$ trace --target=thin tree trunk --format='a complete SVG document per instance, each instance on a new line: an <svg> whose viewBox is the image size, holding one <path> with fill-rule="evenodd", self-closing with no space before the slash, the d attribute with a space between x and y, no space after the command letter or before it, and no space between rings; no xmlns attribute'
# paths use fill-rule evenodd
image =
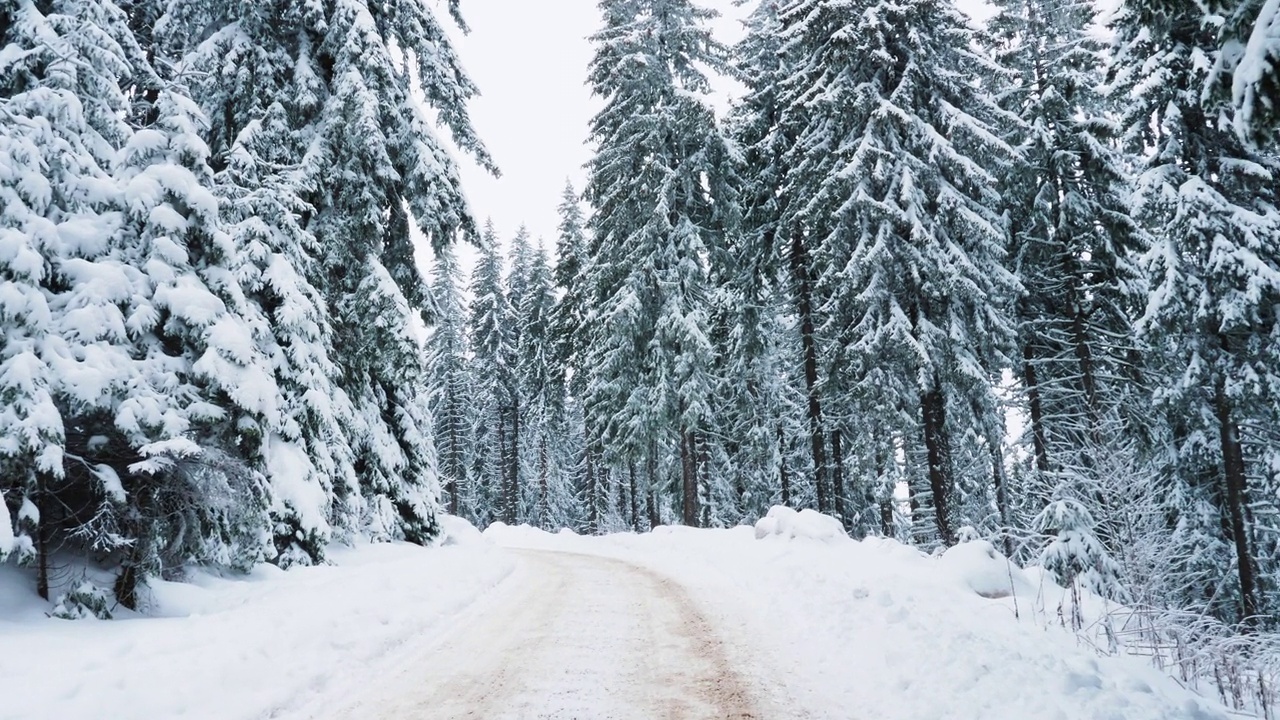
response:
<svg viewBox="0 0 1280 720"><path fill-rule="evenodd" d="M1013 553L1012 539L1007 532L1011 526L1007 494L1007 477L1004 466L1002 453L997 438L993 436L988 440L993 470L993 480L996 497L997 506L1002 528L1004 553L1006 557L1012 557Z"/></svg>
<svg viewBox="0 0 1280 720"><path fill-rule="evenodd" d="M636 532L640 532L637 487L637 475L634 461L629 462L629 478L630 512L631 528Z"/></svg>
<svg viewBox="0 0 1280 720"><path fill-rule="evenodd" d="M834 498L834 507L836 515L847 531L851 530L851 520L847 511L847 501L844 484L843 467L842 436L841 430L837 428L831 432L832 452L832 482Z"/></svg>
<svg viewBox="0 0 1280 720"><path fill-rule="evenodd" d="M807 398L807 418L809 427L813 462L815 488L819 512L830 512L831 506L827 484L827 474L821 402L818 389L817 351L813 313L813 291L807 251L801 233L797 232L792 237L789 260L796 285L796 301L799 318L803 360L803 368Z"/></svg>
<svg viewBox="0 0 1280 720"><path fill-rule="evenodd" d="M1237 570L1240 584L1242 616L1251 625L1257 622L1259 611L1256 592L1255 563L1249 545L1248 528L1245 519L1245 506L1247 495L1247 478L1242 446L1239 437L1239 429L1232 416L1232 409L1223 387L1223 383L1219 379L1216 390L1215 404L1220 424L1220 437L1225 477L1227 509L1231 522L1231 529L1237 557Z"/></svg>
<svg viewBox="0 0 1280 720"><path fill-rule="evenodd" d="M691 527L698 527L698 499L694 440L693 433L682 429L680 450L681 462L683 500L682 505L682 520L685 525Z"/></svg>
<svg viewBox="0 0 1280 720"><path fill-rule="evenodd" d="M591 447L589 443L584 449L585 457L585 467L587 490L587 496L588 532L598 534L600 530L600 520L598 510L598 490Z"/></svg>
<svg viewBox="0 0 1280 720"><path fill-rule="evenodd" d="M516 400L511 403L511 467L508 471L510 480L507 489L507 504L512 518L507 523L516 524L520 519L520 401Z"/></svg>
<svg viewBox="0 0 1280 720"><path fill-rule="evenodd" d="M646 498L647 511L649 519L649 530L657 527L661 521L658 515L658 507L656 499L658 488L657 455L656 442L651 442L646 464L647 485Z"/></svg>
<svg viewBox="0 0 1280 720"><path fill-rule="evenodd" d="M1050 468L1047 447L1047 434L1044 422L1044 415L1041 394L1034 362L1035 358L1034 351L1030 344L1026 344L1023 349L1024 363L1024 381L1027 388L1036 469L1043 473L1048 473Z"/></svg>
<svg viewBox="0 0 1280 720"><path fill-rule="evenodd" d="M47 503L43 502L43 492L39 492L32 495L33 502L36 506L38 518L35 524L35 528L37 579L37 593L43 600L50 600L49 593L48 531L49 523L45 515ZM4 499L0 497L0 503Z"/></svg>
<svg viewBox="0 0 1280 720"><path fill-rule="evenodd" d="M792 494L791 482L788 470L786 455L786 450L784 434L780 424L777 429L777 435L779 447L779 457L780 479L781 502L784 507L791 507L792 503L791 492Z"/></svg>
<svg viewBox="0 0 1280 720"><path fill-rule="evenodd" d="M502 521L510 525L514 525L514 509L510 502L508 483L508 452L505 411L499 411L498 420L499 455L498 459L499 485L498 491L502 507Z"/></svg>
<svg viewBox="0 0 1280 720"><path fill-rule="evenodd" d="M551 530L550 507L548 441L545 431L540 438L539 461L540 507L539 525L545 530Z"/></svg>
<svg viewBox="0 0 1280 720"><path fill-rule="evenodd" d="M953 530L951 526L949 502L952 484L948 443L945 426L945 398L936 376L931 389L921 393L923 435L927 453L928 470L936 523L941 542L950 547L956 544Z"/></svg>
<svg viewBox="0 0 1280 720"><path fill-rule="evenodd" d="M450 494L450 514L458 517L460 504L459 495L459 481L461 474L461 469L456 461L460 455L456 424L451 421L450 426L450 474L449 490Z"/></svg>

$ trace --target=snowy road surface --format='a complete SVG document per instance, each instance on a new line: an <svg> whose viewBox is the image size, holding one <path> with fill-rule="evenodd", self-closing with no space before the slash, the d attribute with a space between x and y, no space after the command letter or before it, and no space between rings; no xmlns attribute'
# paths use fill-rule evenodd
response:
<svg viewBox="0 0 1280 720"><path fill-rule="evenodd" d="M461 615L451 631L411 657L398 657L394 674L358 693L358 699L338 713L320 710L310 716L357 720L450 720L454 718L600 720L659 720L740 719L765 717L751 688L759 686L740 674L741 653L725 641L681 586L658 573L624 561L576 553L518 550L521 565L502 591Z"/></svg>

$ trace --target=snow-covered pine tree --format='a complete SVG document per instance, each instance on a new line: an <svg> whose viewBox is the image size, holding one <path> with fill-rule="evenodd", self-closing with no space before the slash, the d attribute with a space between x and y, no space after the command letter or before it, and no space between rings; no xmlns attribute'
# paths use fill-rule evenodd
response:
<svg viewBox="0 0 1280 720"><path fill-rule="evenodd" d="M747 19L748 34L734 50L736 70L750 90L733 109L730 118L731 131L742 152L739 186L742 222L737 232L729 235L727 261L714 302L716 326L725 336L718 374L716 427L712 475L727 479L715 488L729 495L711 502L733 508L733 517L720 513L723 524L759 517L773 504L793 505L800 498L794 487L801 476L794 448L806 438L802 421L805 398L795 360L802 357L798 336L787 309L792 305L786 252L777 235L779 196L776 190L781 173L782 138L775 128L780 110L777 97L783 70L778 0L762 0Z"/></svg>
<svg viewBox="0 0 1280 720"><path fill-rule="evenodd" d="M475 382L475 397L473 423L475 442L473 481L476 486L478 517L482 525L498 520L511 524L516 522L518 507L518 488L513 486L509 471L514 428L513 401L515 390L515 352L512 329L514 314L504 288L502 260L495 230L490 222L486 227L480 241L480 257L472 271L469 333Z"/></svg>
<svg viewBox="0 0 1280 720"><path fill-rule="evenodd" d="M1130 330L1142 289L1135 261L1143 246L1143 235L1130 215L1127 177L1136 160L1115 147L1116 128L1098 88L1104 80L1105 46L1094 30L1094 8L1069 0L1002 0L990 25L997 60L1011 73L1000 99L1002 107L1019 118L1013 137L1023 155L1003 176L1003 192L1013 239L1012 265L1025 289L1018 303L1020 373L1035 471L1013 499L1001 492L1001 524L1024 527L1052 500L1070 498L1096 510L1078 517L1100 517L1104 508L1097 507L1098 472L1114 470L1120 455L1128 456L1134 473L1139 459L1133 456L1148 412L1140 367L1135 364L1135 341Z"/></svg>
<svg viewBox="0 0 1280 720"><path fill-rule="evenodd" d="M417 342L415 304L427 295L413 260L409 232L414 224L437 248L473 228L452 159L433 131L429 110L450 130L457 145L490 166L489 159L470 126L464 103L476 91L460 65L433 9L421 3L374 3L346 0L320 5L290 0L269 4L172 0L160 24L189 69L202 81L201 98L215 122L209 137L220 162L241 132L278 102L288 111L290 158L275 171L301 203L287 203L316 242L314 274L306 277L323 295L331 326L330 358L338 368L337 384L352 406L348 449L360 491L334 507L334 519L346 533L367 525L373 534L423 540L434 532L432 509L435 482L428 416L423 405L424 355Z"/></svg>
<svg viewBox="0 0 1280 720"><path fill-rule="evenodd" d="M437 251L431 287L434 327L428 346L428 359L431 379L430 406L434 421L435 441L440 474L448 510L451 514L476 520L471 476L473 445L471 421L473 409L474 385L467 343L466 310L462 293L462 271L453 251L447 247Z"/></svg>
<svg viewBox="0 0 1280 720"><path fill-rule="evenodd" d="M113 2L87 1L43 4L5 2L0 8L0 185L0 418L0 491L7 509L3 519L17 523L1 532L13 538L8 544L21 562L34 561L38 565L37 592L48 598L47 550L57 531L52 509L65 504L58 496L69 491L84 496L86 507L98 506L106 523L114 519L112 502L124 499L103 481L98 488L78 486L66 477L64 386L57 367L71 353L55 326L64 312L57 306L67 283L59 274L66 261L103 276L97 328L85 328L103 339L101 356L108 367L128 366L128 338L123 316L113 302L130 296L129 282L107 266L110 242L120 226L118 186L110 180L118 150L131 134L123 118L129 107L122 87L132 73L131 40L123 14ZM109 374L99 387L106 396L114 379Z"/></svg>
<svg viewBox="0 0 1280 720"><path fill-rule="evenodd" d="M1280 338L1276 308L1280 306L1280 216L1276 206L1278 160L1248 148L1235 131L1224 99L1204 91L1218 42L1204 7L1195 2L1124 1L1111 21L1116 37L1114 86L1127 100L1122 119L1128 143L1146 159L1135 189L1135 212L1154 238L1142 264L1151 289L1138 329L1165 369L1154 399L1169 414L1173 437L1169 466L1176 505L1170 507L1180 537L1191 539L1201 555L1217 544L1231 547L1211 584L1188 588L1185 604L1205 607L1227 620L1254 622L1275 616L1276 598L1263 579L1275 575L1275 558L1261 558L1254 552L1260 536L1276 530L1260 526L1251 506L1252 492L1267 486L1280 442L1266 429L1276 427L1280 396ZM1224 580L1234 587L1230 595L1215 591Z"/></svg>
<svg viewBox="0 0 1280 720"><path fill-rule="evenodd" d="M585 442L590 434L587 430L583 402L586 373L583 366L586 343L582 329L588 312L591 294L586 264L589 260L585 218L582 212L579 195L570 181L566 182L558 212L560 219L556 244L556 263L553 273L553 280L559 295L551 320L555 380L564 395L564 408L560 433L563 480L573 492L566 499L575 511L566 513L577 518L575 526L588 531L586 505L594 493L594 476L587 473L594 468L594 459L587 457L592 448Z"/></svg>
<svg viewBox="0 0 1280 720"><path fill-rule="evenodd" d="M1218 99L1230 98L1235 130L1244 143L1256 148L1269 148L1274 154L1280 131L1280 3L1275 0L1221 0L1207 5L1217 14L1205 19L1221 27L1220 47L1214 72L1208 77L1209 91L1218 95Z"/></svg>
<svg viewBox="0 0 1280 720"><path fill-rule="evenodd" d="M782 279L795 320L799 351L793 362L803 380L804 411L809 459L808 482L795 484L812 488L819 511L835 513L836 505L828 466L823 369L826 351L819 333L823 300L817 295L815 256L827 238L826 215L808 208L820 178L834 171L820 150L807 154L799 144L808 124L816 119L808 92L828 82L818 58L831 29L828 10L808 0L762 0L748 19L746 35L736 50L738 71L749 89L734 111L735 135L744 155L743 232L761 263L752 282L760 282L776 275ZM786 434L779 438L779 445L791 444ZM791 496L789 477L782 495Z"/></svg>
<svg viewBox="0 0 1280 720"><path fill-rule="evenodd" d="M512 248L513 263L521 260L522 253L532 256L525 258L523 292L515 308L515 325L519 327L515 348L515 375L521 398L521 426L524 436L523 475L529 480L522 486L524 513L537 527L550 530L566 526L565 510L572 506L571 489L566 487L560 468L558 440L563 425L564 391L555 368L552 320L556 302L549 259L540 241L537 247L520 250L518 244Z"/></svg>
<svg viewBox="0 0 1280 720"><path fill-rule="evenodd" d="M1019 283L1003 266L1007 243L996 179L992 172L1016 153L997 138L998 109L982 87L981 73L997 70L973 50L975 37L966 20L950 3L934 0L845 2L799 1L783 14L795 23L787 42L805 51L797 72L786 81L787 105L804 105L791 155L790 210L784 220L823 240L815 259L823 274L825 333L833 342L831 383L845 415L846 439L874 437L874 427L919 427L930 498L940 542L954 544L958 527L983 521L991 468L956 455L972 444L956 442L966 430L982 436L996 412L992 382L1014 333L1007 310ZM849 452L883 457L885 447L850 445ZM958 506L968 496L971 509Z"/></svg>
<svg viewBox="0 0 1280 720"><path fill-rule="evenodd" d="M662 466L673 459L679 466L681 518L696 526L713 380L710 374L715 351L709 343L709 265L723 249L723 228L731 219L732 200L728 190L729 151L708 100L710 89L702 68L724 69L726 51L713 39L704 24L716 14L685 0L603 0L604 28L591 38L596 48L588 79L605 106L590 122L596 154L589 164L588 198L593 207L591 257L593 310L586 320L589 425L607 455L604 460L614 477L649 469L646 485L652 489Z"/></svg>

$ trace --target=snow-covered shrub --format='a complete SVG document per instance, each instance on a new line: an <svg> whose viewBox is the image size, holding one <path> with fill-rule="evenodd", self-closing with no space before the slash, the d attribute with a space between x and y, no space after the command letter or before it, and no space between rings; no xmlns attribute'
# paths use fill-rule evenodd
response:
<svg viewBox="0 0 1280 720"><path fill-rule="evenodd" d="M112 617L109 607L109 597L107 592L95 585L87 579L83 579L75 588L59 597L53 610L49 613L51 617L69 620L76 620L92 618L106 620Z"/></svg>
<svg viewBox="0 0 1280 720"><path fill-rule="evenodd" d="M1040 553L1040 563L1065 588L1077 582L1094 593L1111 598L1123 593L1119 580L1120 568L1097 537L1094 530L1096 523L1087 508L1075 500L1064 499L1051 502L1036 518L1034 528L1053 537Z"/></svg>

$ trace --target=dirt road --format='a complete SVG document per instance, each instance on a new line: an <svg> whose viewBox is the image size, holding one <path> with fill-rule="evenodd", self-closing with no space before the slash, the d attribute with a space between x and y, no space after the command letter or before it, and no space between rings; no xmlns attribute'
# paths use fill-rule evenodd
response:
<svg viewBox="0 0 1280 720"><path fill-rule="evenodd" d="M461 614L456 625L432 646L416 652L359 693L359 697L335 715L314 715L355 720L450 720L464 718L483 720L758 720L763 716L749 681L736 671L731 652L681 586L647 569L621 561L588 555L520 550L521 568L496 597Z"/></svg>

